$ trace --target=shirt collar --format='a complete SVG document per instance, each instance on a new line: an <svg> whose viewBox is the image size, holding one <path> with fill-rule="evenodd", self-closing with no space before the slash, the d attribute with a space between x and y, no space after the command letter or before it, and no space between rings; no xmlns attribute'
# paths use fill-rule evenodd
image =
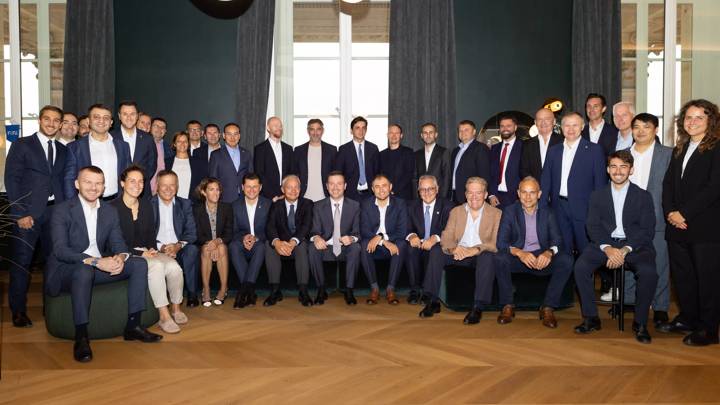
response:
<svg viewBox="0 0 720 405"><path fill-rule="evenodd" d="M464 207L469 217L470 211L469 204L465 202ZM484 210L485 204L483 204L479 211L479 212L481 216Z"/></svg>
<svg viewBox="0 0 720 405"><path fill-rule="evenodd" d="M364 139L363 141L359 143L353 138L352 141L354 143L355 147L356 150L358 146L363 145L364 145L365 141Z"/></svg>
<svg viewBox="0 0 720 405"><path fill-rule="evenodd" d="M612 188L613 193L618 194L622 194L626 193L628 189L631 182L629 181L627 181L623 187L621 189L617 190L614 185L611 185L611 190Z"/></svg>
<svg viewBox="0 0 720 405"><path fill-rule="evenodd" d="M84 199L80 194L78 194L78 198L83 208L83 209L88 210L99 209L99 208L101 204L101 199L99 196L98 198L95 203L96 203L95 207L90 207L89 202Z"/></svg>
<svg viewBox="0 0 720 405"><path fill-rule="evenodd" d="M391 201L391 199L392 198L388 197L388 202L386 206L384 207L386 208L390 205ZM380 207L378 203L378 199L376 197L375 200L375 205L379 207Z"/></svg>
<svg viewBox="0 0 720 405"><path fill-rule="evenodd" d="M432 202L428 204L423 201L423 212L425 211L425 207L429 207L428 206L431 208L431 212L434 208L435 203L436 205L437 197L436 199L432 201Z"/></svg>
<svg viewBox="0 0 720 405"><path fill-rule="evenodd" d="M94 138L93 138L91 134L88 134L89 142L92 143L96 143L105 144L108 142L112 142L113 140L113 138L111 134L109 133L107 133L107 140L105 141L99 141Z"/></svg>
<svg viewBox="0 0 720 405"><path fill-rule="evenodd" d="M133 128L132 131L130 131L126 130L121 124L120 129L121 127L121 133L122 133L124 137L128 137L133 138L137 133L137 132L136 128Z"/></svg>
<svg viewBox="0 0 720 405"><path fill-rule="evenodd" d="M576 149L580 142L580 139L578 139L571 145L565 140L564 139L563 144L565 148L573 150Z"/></svg>
<svg viewBox="0 0 720 405"><path fill-rule="evenodd" d="M167 205L159 196L158 199L160 206L170 207L174 206L176 201L175 197L171 200L171 204Z"/></svg>
<svg viewBox="0 0 720 405"><path fill-rule="evenodd" d="M289 213L289 210L291 205L295 205L297 212L297 210L299 199L294 201L292 203L285 199L284 200L286 206L286 210L287 209Z"/></svg>
<svg viewBox="0 0 720 405"><path fill-rule="evenodd" d="M637 143L634 142L632 146L631 147L631 152L635 153L639 155L643 155L653 150L654 150L655 145L656 141L654 140L653 139L653 143L643 152L638 151L636 147L637 147Z"/></svg>

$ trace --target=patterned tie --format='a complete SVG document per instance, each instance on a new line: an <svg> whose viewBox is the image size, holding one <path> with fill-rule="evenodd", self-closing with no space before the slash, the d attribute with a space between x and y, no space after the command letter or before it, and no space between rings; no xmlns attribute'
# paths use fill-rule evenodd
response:
<svg viewBox="0 0 720 405"><path fill-rule="evenodd" d="M333 217L333 232L332 237L333 249L333 253L336 257L340 255L341 251L341 244L340 240L341 234L340 227L341 217L341 213L339 207L339 203L334 203L335 207Z"/></svg>
<svg viewBox="0 0 720 405"><path fill-rule="evenodd" d="M54 152L52 141L53 140L48 140L48 167L51 174L53 170Z"/></svg>
<svg viewBox="0 0 720 405"><path fill-rule="evenodd" d="M366 176L365 169L365 165L363 153L362 148L362 144L358 145L358 152L359 170L360 174L359 181L359 185L361 186L365 185L367 181Z"/></svg>
<svg viewBox="0 0 720 405"><path fill-rule="evenodd" d="M295 209L294 204L291 204L290 207L288 215L288 227L291 234L295 234L296 230L295 217Z"/></svg>
<svg viewBox="0 0 720 405"><path fill-rule="evenodd" d="M500 170L498 180L498 184L501 184L503 180L505 161L509 144L507 141L504 145L501 155L500 164Z"/></svg>
<svg viewBox="0 0 720 405"><path fill-rule="evenodd" d="M424 217L424 240L428 240L430 237L432 214L430 211L430 206L426 204L425 208Z"/></svg>

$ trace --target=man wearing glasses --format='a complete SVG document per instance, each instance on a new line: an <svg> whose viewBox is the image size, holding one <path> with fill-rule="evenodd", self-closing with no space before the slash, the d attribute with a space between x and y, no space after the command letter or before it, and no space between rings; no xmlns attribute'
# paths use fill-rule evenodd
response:
<svg viewBox="0 0 720 405"><path fill-rule="evenodd" d="M195 120L189 120L186 125L186 131L189 135L190 144L189 149L190 155L193 156L196 149L198 149L202 146L203 142L203 136L204 134L202 125L199 121Z"/></svg>

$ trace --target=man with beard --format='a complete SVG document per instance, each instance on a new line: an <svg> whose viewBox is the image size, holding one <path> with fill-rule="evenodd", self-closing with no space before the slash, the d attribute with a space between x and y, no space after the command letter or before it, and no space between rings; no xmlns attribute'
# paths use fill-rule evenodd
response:
<svg viewBox="0 0 720 405"><path fill-rule="evenodd" d="M62 126L60 127L59 136L57 141L65 145L71 142L75 141L79 129L77 116L73 113L69 112L64 112L63 117Z"/></svg>
<svg viewBox="0 0 720 405"><path fill-rule="evenodd" d="M428 122L422 125L420 135L424 143L424 147L415 152L415 180L418 181L424 175L430 175L434 176L439 184L439 196L443 198L447 197L449 190L452 177L451 167L449 163L448 150L437 144L438 133L437 126L433 123Z"/></svg>
<svg viewBox="0 0 720 405"><path fill-rule="evenodd" d="M295 167L294 171L299 177L302 185L301 192L301 196L316 202L328 197L328 191L322 186L327 182L328 176L334 165L337 149L336 147L323 141L324 125L320 119L315 118L309 120L307 124L307 129L309 141L295 148L294 153L293 163Z"/></svg>
<svg viewBox="0 0 720 405"><path fill-rule="evenodd" d="M502 209L510 205L517 200L517 195L516 191L520 181L520 165L522 150L522 142L518 140L515 134L517 127L517 121L515 117L507 115L499 118L499 128L502 141L492 146L490 153L490 179L488 179L489 187L489 201L492 206Z"/></svg>

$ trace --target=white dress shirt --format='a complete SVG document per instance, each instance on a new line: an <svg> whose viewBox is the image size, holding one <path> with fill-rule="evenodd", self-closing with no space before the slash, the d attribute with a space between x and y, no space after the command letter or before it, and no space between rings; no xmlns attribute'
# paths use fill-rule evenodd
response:
<svg viewBox="0 0 720 405"><path fill-rule="evenodd" d="M548 148L549 148L549 144L552 134L551 132L547 137L547 142L545 139L542 135L538 134L539 146L541 161L541 167L544 167L545 160Z"/></svg>
<svg viewBox="0 0 720 405"><path fill-rule="evenodd" d="M86 226L88 234L87 235L89 243L88 248L83 253L96 258L101 258L102 256L98 246L96 237L97 227L98 210L100 206L100 199L97 199L93 207L81 196L79 194L79 198L82 207Z"/></svg>
<svg viewBox="0 0 720 405"><path fill-rule="evenodd" d="M654 142L643 152L639 152L636 148L637 144L633 145L630 150L634 160L634 165L633 163L634 170L630 177L631 182L635 184L644 190L647 190L654 150L655 142Z"/></svg>
<svg viewBox="0 0 720 405"><path fill-rule="evenodd" d="M134 155L137 137L137 135L136 128L133 128L132 132L127 132L125 128L121 126L121 131L124 141L128 143L129 144L131 161L134 159Z"/></svg>
<svg viewBox="0 0 720 405"><path fill-rule="evenodd" d="M46 136L42 132L38 131L37 134L39 140L44 152L45 158L47 161L48 151L48 141L52 141L53 147L53 166L55 162L57 155L57 146L58 142L62 143L60 139L51 139ZM56 197L53 195L48 196L48 201L53 201Z"/></svg>
<svg viewBox="0 0 720 405"><path fill-rule="evenodd" d="M424 148L425 165L426 171L429 169L429 165L432 153L433 152L436 145L436 143L433 143L429 148L425 147Z"/></svg>
<svg viewBox="0 0 720 405"><path fill-rule="evenodd" d="M359 146L362 151L363 158L364 160L364 165L368 164L367 163L366 150L365 152L364 144L365 142L360 143L356 142L353 138L352 142L353 142L355 156L358 157L358 148ZM373 181L371 180L373 179L366 179L366 183L362 185L360 185L358 181L357 191L363 191L368 190L369 185L367 184ZM359 170L359 165L358 168Z"/></svg>
<svg viewBox="0 0 720 405"><path fill-rule="evenodd" d="M482 244L479 234L479 228L482 218L484 210L484 203L479 212L478 216L474 221L469 207L466 202L464 205L467 215L466 226L462 237L458 244L459 246L468 247L474 247Z"/></svg>
<svg viewBox="0 0 720 405"><path fill-rule="evenodd" d="M589 137L591 142L597 144L605 123L604 119L594 130L592 126L592 125L588 123Z"/></svg>
<svg viewBox="0 0 720 405"><path fill-rule="evenodd" d="M562 156L561 177L561 182L559 191L559 195L566 198L568 197L568 180L573 162L580 140L578 139L573 145L569 145L566 140L563 143L563 152Z"/></svg>
<svg viewBox="0 0 720 405"><path fill-rule="evenodd" d="M344 201L344 197L339 200L335 200L331 198L330 199L330 203L331 217L334 221L334 217L335 205L337 204L339 205L338 208L341 216L342 214L343 205ZM333 245L333 241L332 236L326 241L327 246L331 246ZM309 240L314 241L314 236ZM353 239L357 239L354 236Z"/></svg>
<svg viewBox="0 0 720 405"><path fill-rule="evenodd" d="M280 185L282 185L282 179L283 175L282 166L282 141L275 141L271 135L268 139L270 145L273 151L277 166L280 179Z"/></svg>
<svg viewBox="0 0 720 405"><path fill-rule="evenodd" d="M250 204L246 198L245 203L250 229L250 235L251 233L254 237L255 235L254 224L254 220L257 207L258 200L256 200L254 204Z"/></svg>
<svg viewBox="0 0 720 405"><path fill-rule="evenodd" d="M503 167L503 171L501 175L501 182L498 186L498 191L503 192L508 192L505 173L506 173L508 165L514 144L517 138L514 136L509 140L504 140L500 150L500 158L502 158L502 150L506 147L505 144L507 144L507 150L505 158Z"/></svg>
<svg viewBox="0 0 720 405"><path fill-rule="evenodd" d="M622 214L630 182L627 182L619 191L611 184L611 192L613 203L616 227L611 234L612 238L623 239L627 238L624 230ZM603 244L598 247L603 250L610 245ZM631 252L633 247L625 245L626 246Z"/></svg>
<svg viewBox="0 0 720 405"><path fill-rule="evenodd" d="M383 207L379 205L377 198L375 200L375 204L378 208L379 212L380 221L378 229L376 233L381 233L384 235L383 238L385 240L389 240L386 229L385 221L387 208L390 206L390 202L388 198L388 204Z"/></svg>
<svg viewBox="0 0 720 405"><path fill-rule="evenodd" d="M105 189L103 195L104 197L111 196L118 193L118 176L117 167L118 157L113 142L113 137L108 133L106 141L97 141L92 135L88 135L89 139L89 147L91 160L91 164L98 167L103 171L105 180Z"/></svg>
<svg viewBox="0 0 720 405"><path fill-rule="evenodd" d="M684 157L682 166L681 177L681 179L684 174L684 171L688 162L693 154L699 146L700 142L695 142L689 141L687 151Z"/></svg>
<svg viewBox="0 0 720 405"><path fill-rule="evenodd" d="M159 225L158 233L156 237L158 251L163 245L178 243L178 241L174 227L174 220L173 211L175 203L174 197L171 203L167 204L160 199L158 199L160 224Z"/></svg>

